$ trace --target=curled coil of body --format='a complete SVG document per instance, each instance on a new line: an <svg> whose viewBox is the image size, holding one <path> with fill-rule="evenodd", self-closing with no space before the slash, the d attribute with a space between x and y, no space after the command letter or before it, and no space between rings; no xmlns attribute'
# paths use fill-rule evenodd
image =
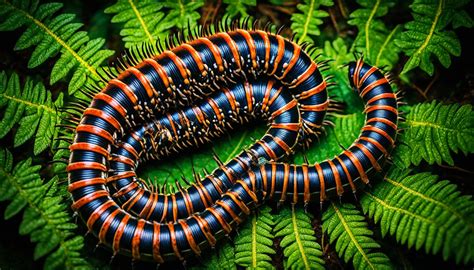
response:
<svg viewBox="0 0 474 270"><path fill-rule="evenodd" d="M397 100L387 79L380 70L359 60L349 63L349 80L365 103L366 122L358 139L338 156L316 164L295 164L279 163L278 159L291 154L297 145L307 144L319 134L329 105L326 82L320 71L322 65L312 60L305 51L306 45L300 45L279 35L254 28L249 30L235 26L199 37L191 37L126 69L95 96L78 124L67 169L73 210L77 212L101 243L111 247L114 254L121 253L132 256L133 260L152 260L159 263L172 259L182 259L191 254L199 256L205 247L216 245L216 239L228 233L258 206L268 200L307 204L314 200L322 202L333 194L340 196L348 188L355 192L357 182L369 183L367 175L371 170L381 170L380 165L394 145L398 117ZM139 180L135 172L139 162L152 158L163 158L184 148L205 143L238 124L246 123L252 119L266 119L269 126L267 133L253 145L225 164L218 160L219 167L204 178L174 194L160 194L146 188Z"/></svg>

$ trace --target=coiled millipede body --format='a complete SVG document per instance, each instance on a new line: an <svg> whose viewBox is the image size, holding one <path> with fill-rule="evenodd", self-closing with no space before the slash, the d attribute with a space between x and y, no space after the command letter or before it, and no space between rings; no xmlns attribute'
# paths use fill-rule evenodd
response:
<svg viewBox="0 0 474 270"><path fill-rule="evenodd" d="M117 78L110 80L106 87L94 97L77 127L68 166L69 188L73 201L73 207L101 243L111 247L114 253L128 254L135 260L153 260L158 263L171 259L181 259L190 254L200 255L204 247L216 245L216 239L228 233L259 205L270 199L295 203L326 200L329 194L342 195L346 187L356 191L356 181L368 182L367 172L381 169L380 165L393 146L397 130L398 109L396 97L387 79L378 68L369 65L360 60L349 63L349 80L365 103L366 122L358 139L338 156L320 163L297 165L277 162L281 157L291 154L296 145L310 142L319 133L329 102L325 81L317 65L299 45L279 35L256 29L248 30L234 28L203 37L193 38L124 70ZM219 136L226 130L252 119L266 119L269 126L267 133L253 145L225 164L219 161L219 168L187 188L182 188L175 194L160 194L146 189L138 179L135 171L140 161L153 157L162 158L189 146L199 145Z"/></svg>

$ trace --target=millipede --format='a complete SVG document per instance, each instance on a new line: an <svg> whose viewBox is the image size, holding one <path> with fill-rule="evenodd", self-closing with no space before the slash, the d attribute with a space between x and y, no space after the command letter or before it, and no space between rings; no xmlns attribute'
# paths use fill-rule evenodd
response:
<svg viewBox="0 0 474 270"><path fill-rule="evenodd" d="M327 88L329 80L320 73L325 64L309 57L312 46L297 43L265 28L259 29L256 24L247 29L246 22L226 25L216 24L213 30L203 27L201 33L180 34L157 52L147 48L142 61L131 57L131 65L126 65L118 76L111 78L103 89L92 97L92 102L83 111L76 128L67 170L73 211L77 212L100 243L110 247L115 255L119 253L130 256L135 260L150 260L160 263L174 259L183 260L188 256L200 256L205 247L214 247L221 236L227 235L255 209L267 200L307 204L311 201L323 202L333 195L341 196L346 189L356 192L357 182L368 183L370 171L380 171L382 163L391 152L397 132L398 110L397 99L388 79L381 70L364 62L362 58L348 64L349 81L365 104L366 121L359 136L352 145L333 158L313 164L290 164L278 161L283 157L290 155L298 145L306 145L319 136L330 103ZM136 170L139 163L152 158L161 159L185 149L209 142L235 126L262 119L268 123L268 130L258 141L225 164L215 155L218 167L202 179L196 175L196 181L185 188L178 185L179 191L173 194L165 194L151 190L137 177Z"/></svg>

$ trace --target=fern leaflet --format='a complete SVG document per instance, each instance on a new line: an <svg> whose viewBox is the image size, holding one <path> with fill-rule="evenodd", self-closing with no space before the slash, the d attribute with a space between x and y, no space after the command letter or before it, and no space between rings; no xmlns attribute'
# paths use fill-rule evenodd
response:
<svg viewBox="0 0 474 270"><path fill-rule="evenodd" d="M280 243L286 260L285 263L285 269L315 269L324 267L324 261L322 258L322 252L321 247L318 243L311 222L312 216L304 211L303 209L292 206L291 208L286 207L279 213L274 230L276 237L283 237Z"/></svg>
<svg viewBox="0 0 474 270"><path fill-rule="evenodd" d="M320 35L319 25L323 24L323 19L329 16L328 12L318 9L322 6L333 6L333 0L305 0L304 3L298 4L297 9L302 13L294 13L291 18L292 23L291 28L296 34L296 39L300 43L306 41L313 42L313 38Z"/></svg>
<svg viewBox="0 0 474 270"><path fill-rule="evenodd" d="M395 3L391 1L373 0L369 1L357 1L363 8L358 9L351 13L348 23L357 27L359 31L354 44L363 48L364 53L368 60L378 66L385 65L393 66L397 62L399 49L394 45L393 40L398 33L399 27L395 27L393 31L389 31L381 18L387 14L389 10Z"/></svg>
<svg viewBox="0 0 474 270"><path fill-rule="evenodd" d="M53 103L50 91L45 90L44 86L40 83L35 83L32 79L27 78L22 91L18 75L14 72L9 78L3 70L0 74L0 107L6 107L3 113L3 117L0 122L0 138L4 137L13 128L15 124L19 124L14 137L14 148L23 144L34 135L35 139L33 153L37 155L51 145L52 141L56 136L57 131L55 125L59 123L60 113L56 112L56 108L61 107L64 101L61 93Z"/></svg>
<svg viewBox="0 0 474 270"><path fill-rule="evenodd" d="M226 5L227 3L226 11L226 15L227 15L232 18L238 15L242 17L244 17L249 16L247 12L250 6L256 6L258 1L254 0L225 0L223 1Z"/></svg>
<svg viewBox="0 0 474 270"><path fill-rule="evenodd" d="M460 105L456 104L446 105L434 101L430 103L422 103L412 107L403 126L405 130L401 135L400 144L395 150L394 159L399 167L406 168L411 164L419 165L422 160L426 161L430 164L446 162L452 166L454 163L450 151L457 153L461 151L465 154L474 152L474 113L471 105Z"/></svg>
<svg viewBox="0 0 474 270"><path fill-rule="evenodd" d="M44 256L48 255L44 265L46 269L70 269L80 267L87 267L88 263L84 260L79 252L82 248L84 239L80 236L74 236L73 231L77 226L72 222L68 212L66 211L67 207L63 202L63 198L58 194L57 185L57 177L47 183L44 184L38 173L41 167L40 165L32 165L31 158L19 162L14 167L12 154L7 149L0 149L0 201L10 200L11 202L5 210L5 218L8 219L25 209L22 221L20 225L20 235L30 234L32 241L37 243L34 253L34 258L38 259Z"/></svg>
<svg viewBox="0 0 474 270"><path fill-rule="evenodd" d="M246 221L235 240L235 262L239 265L252 269L273 269L271 255L276 253L273 247L273 235L272 231L274 224L272 216L270 213L271 209L267 206L261 208L261 210L253 215Z"/></svg>
<svg viewBox="0 0 474 270"><path fill-rule="evenodd" d="M410 171L402 171L392 170L387 176L384 182L380 183L373 191L364 195L361 201L364 212L374 219L374 221L380 224L383 235L389 234L395 236L398 242L405 244L410 248L414 246L417 251L423 246L426 252L434 254L442 252L445 260L451 257L455 257L456 261L465 263L472 262L474 258L474 202L470 196L462 196L454 184L450 184L448 180L438 181L438 177L429 173L420 173L413 175L408 175Z"/></svg>
<svg viewBox="0 0 474 270"><path fill-rule="evenodd" d="M53 66L50 79L51 85L64 78L69 74L72 73L69 83L69 92L71 95L87 82L88 77L96 81L100 80L96 69L103 61L114 53L110 50L101 49L106 41L102 38L90 39L85 31L78 31L82 24L74 22L75 18L75 14L61 14L53 16L63 5L59 3L47 3L39 5L36 0L32 2L25 0L18 0L10 2L0 2L0 31L9 31L17 29L23 26L27 27L26 29L15 45L15 50L21 50L36 46L28 63L28 68L34 68L60 53L60 57Z"/></svg>
<svg viewBox="0 0 474 270"><path fill-rule="evenodd" d="M113 5L104 10L105 13L115 14L111 21L114 23L122 23L124 24L120 32L121 36L126 48L139 45L145 42L152 44L155 44L158 39L164 40L169 35L169 29L173 27L174 23L170 21L163 20L166 14L162 12L163 5L164 4L154 0L141 1L125 0L120 0Z"/></svg>
<svg viewBox="0 0 474 270"><path fill-rule="evenodd" d="M413 12L414 20L405 24L405 30L395 42L410 58L404 66L402 73L405 73L416 67L419 67L430 75L434 73L434 67L431 58L433 53L444 67L449 67L451 63L451 59L450 55L459 56L461 52L461 48L459 40L454 32L447 30L450 24L456 27L463 26L472 27L472 21L468 14L461 9L469 1L445 0L416 0L410 6ZM462 16L457 16L457 12L461 12Z"/></svg>
<svg viewBox="0 0 474 270"><path fill-rule="evenodd" d="M373 251L373 249L377 249L381 246L372 238L373 233L369 228L362 213L351 204L336 205L335 203L331 203L331 207L323 213L323 231L327 233L331 244L336 242L335 248L339 257L343 257L345 262L352 260L355 269L392 269L393 267L388 257L384 253Z"/></svg>
<svg viewBox="0 0 474 270"><path fill-rule="evenodd" d="M223 241L219 245L218 249L214 251L210 257L206 258L201 266L191 267L192 270L196 270L203 269L201 270L209 269L232 270L237 269L236 265L234 261L234 249L229 241Z"/></svg>

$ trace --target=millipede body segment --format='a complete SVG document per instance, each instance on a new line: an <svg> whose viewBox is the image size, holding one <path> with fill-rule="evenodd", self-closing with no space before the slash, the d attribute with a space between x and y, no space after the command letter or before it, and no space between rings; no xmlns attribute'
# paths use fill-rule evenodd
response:
<svg viewBox="0 0 474 270"><path fill-rule="evenodd" d="M221 235L227 234L259 205L269 199L306 204L313 200L324 201L331 192L341 196L346 186L355 192L357 180L368 183L367 172L381 169L380 165L393 146L397 130L398 111L396 98L386 77L377 68L360 61L349 63L349 80L365 103L366 122L358 139L338 156L320 163L297 165L277 162L281 157L291 154L295 146L312 140L322 126L329 102L325 81L318 66L299 45L279 35L258 30L229 29L191 40L146 59L124 71L96 95L77 126L68 166L69 188L73 201L73 208L102 243L111 247L114 253L130 254L134 260L147 259L161 263L169 259L181 259L190 254L200 255L205 246L214 246ZM152 157L163 158L184 148L202 144L218 136L235 125L245 123L253 119L265 119L269 126L267 133L253 145L225 164L221 162L216 170L204 178L174 194L160 194L146 189L137 178L135 171L139 162Z"/></svg>

